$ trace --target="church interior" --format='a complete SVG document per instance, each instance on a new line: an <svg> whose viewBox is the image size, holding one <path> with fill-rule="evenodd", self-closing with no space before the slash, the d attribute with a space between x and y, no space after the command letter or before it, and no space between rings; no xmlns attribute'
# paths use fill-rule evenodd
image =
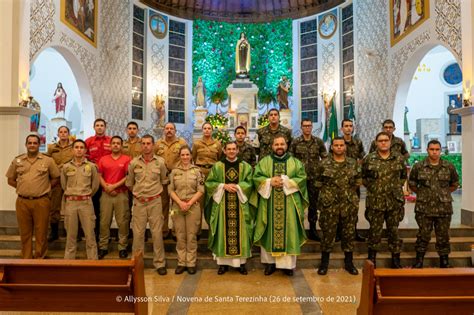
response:
<svg viewBox="0 0 474 315"><path fill-rule="evenodd" d="M302 123L312 122L312 135L323 140L327 149L334 135L342 135L341 122L350 118L354 127L353 136L361 141L366 152L388 118L394 125L393 135L404 141L410 157L405 161L409 169L427 158L427 147L434 139L441 143L441 158L451 163L459 176L459 186L452 194L452 216L449 228L452 272L468 272L474 260L474 167L471 162L474 158L474 107L471 102L474 83L474 2L470 0L109 0L0 0L0 126L1 168L5 175L14 159L26 152L25 139L30 133L40 136L39 152L46 153L49 144L58 142L58 127L67 126L72 140L93 137L96 118L106 120L106 135L127 138L127 122L134 121L138 127L139 136L152 135L156 140L165 136L165 124L173 123L178 137L183 138L190 146L203 136L202 126L207 122L213 126L212 137L223 144L234 139L234 129L240 125L246 129L246 142L255 148L260 147L258 131L269 125L269 110L279 110L279 124L290 129L293 139L303 135ZM259 250L255 245L247 262L248 276L233 271L218 275L215 258L208 248L208 226L204 221L197 245L197 273L176 275L173 270L179 265L173 238L163 240L169 274L160 277L154 268L152 237L144 242L144 284L149 314L251 314L255 313L314 314L396 314L363 310L368 244L362 240L354 242L354 263L359 275L349 275L344 269L344 252L336 242L326 276L317 275L322 245L318 241L308 240L301 248L293 278L278 272L269 277L264 275ZM0 183L0 293L5 280L2 260L20 260L22 246L16 211L17 194L5 178ZM415 215L416 194L404 185L404 213L398 226L402 249L400 259L404 271L410 270L416 256L418 224ZM63 218L59 224L59 240L48 244L47 259L63 259L66 243ZM365 214L367 191L361 188L356 230L367 238L370 226ZM390 268L390 254L384 230L375 275L382 277L384 268ZM425 257L425 270L438 270L439 260L433 232ZM118 259L119 252L116 219L111 228L110 252L103 261ZM86 243L78 242L77 261L86 261ZM29 314L3 307L0 301L0 310L6 314ZM472 307L473 295L461 294L460 299ZM53 314L45 308L32 309L31 314ZM464 314L451 305L446 314ZM407 314L428 314L408 309ZM309 228L307 211L304 226ZM432 295L442 296L442 290Z"/></svg>

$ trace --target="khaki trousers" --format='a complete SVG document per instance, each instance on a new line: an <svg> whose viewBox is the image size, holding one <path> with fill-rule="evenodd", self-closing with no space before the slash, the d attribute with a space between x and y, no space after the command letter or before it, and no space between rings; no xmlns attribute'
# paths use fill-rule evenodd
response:
<svg viewBox="0 0 474 315"><path fill-rule="evenodd" d="M94 231L96 218L94 211L92 200L84 200L80 201L65 201L65 228L67 233L66 244L64 259L76 259L77 243L77 237L79 220L85 235L86 243L86 250L87 258L91 260L98 259L97 248Z"/></svg>
<svg viewBox="0 0 474 315"><path fill-rule="evenodd" d="M176 209L176 213L172 215L177 241L176 248L178 260L178 266L195 267L197 258L197 232L198 232L201 220L201 213L200 204L196 202L190 209L188 215L182 215Z"/></svg>
<svg viewBox="0 0 474 315"><path fill-rule="evenodd" d="M161 197L160 197L149 202L142 203L135 198L133 204L132 217L133 243L132 247L134 252L144 252L144 235L148 221L150 227L153 243L153 249L154 255L153 260L153 264L156 269L166 266L162 229L164 218L162 212L162 208Z"/></svg>
<svg viewBox="0 0 474 315"><path fill-rule="evenodd" d="M130 211L128 197L128 192L124 192L120 193L115 196L112 196L105 192L103 192L100 201L100 233L99 248L105 250L109 249L108 248L110 233L110 227L114 213L115 211L115 217L118 227L118 235L119 239L118 250L126 250L128 243L128 238L130 222Z"/></svg>
<svg viewBox="0 0 474 315"><path fill-rule="evenodd" d="M51 191L51 198L50 219L50 224L57 224L60 222L61 216L62 197L64 192L61 187L61 185L56 185Z"/></svg>
<svg viewBox="0 0 474 315"><path fill-rule="evenodd" d="M22 246L21 253L23 259L33 259L33 253L32 244L33 230L35 237L35 253L34 258L44 258L47 252L47 236L49 217L50 207L51 203L49 197L47 196L40 198L31 200L18 197L16 201L16 212Z"/></svg>

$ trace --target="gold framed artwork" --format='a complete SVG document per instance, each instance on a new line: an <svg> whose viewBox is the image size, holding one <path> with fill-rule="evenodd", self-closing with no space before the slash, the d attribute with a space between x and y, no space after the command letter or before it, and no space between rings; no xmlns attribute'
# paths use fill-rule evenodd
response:
<svg viewBox="0 0 474 315"><path fill-rule="evenodd" d="M337 27L337 16L332 13L328 13L323 16L323 17L319 19L319 33L321 37L321 38L328 39L332 37L336 31Z"/></svg>
<svg viewBox="0 0 474 315"><path fill-rule="evenodd" d="M60 17L61 21L77 34L95 47L97 47L97 35L98 13L98 0L61 0L60 7Z"/></svg>
<svg viewBox="0 0 474 315"><path fill-rule="evenodd" d="M429 0L390 0L389 3L390 27L391 46L395 45L406 36L413 31L429 18Z"/></svg>
<svg viewBox="0 0 474 315"><path fill-rule="evenodd" d="M167 34L168 30L168 24L167 17L162 16L161 14L155 13L152 14L150 10L149 22L149 26L152 33L156 38L161 39L165 38Z"/></svg>

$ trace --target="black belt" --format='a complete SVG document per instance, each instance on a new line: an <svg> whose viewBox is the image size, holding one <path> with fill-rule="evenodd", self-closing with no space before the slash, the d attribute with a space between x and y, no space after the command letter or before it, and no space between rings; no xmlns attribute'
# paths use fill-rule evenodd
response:
<svg viewBox="0 0 474 315"><path fill-rule="evenodd" d="M211 164L202 165L196 164L199 168L200 167L208 169L212 168L213 165Z"/></svg>
<svg viewBox="0 0 474 315"><path fill-rule="evenodd" d="M17 196L23 199L34 200L42 198L48 196L48 193L37 197L26 196L20 195Z"/></svg>

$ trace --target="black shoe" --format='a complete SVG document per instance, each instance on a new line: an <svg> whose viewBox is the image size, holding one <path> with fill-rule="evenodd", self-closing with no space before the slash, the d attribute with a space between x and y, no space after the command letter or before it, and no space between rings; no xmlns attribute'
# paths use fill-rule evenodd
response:
<svg viewBox="0 0 474 315"><path fill-rule="evenodd" d="M239 269L239 273L243 275L247 275L248 273L246 269L246 268L245 264L241 264Z"/></svg>
<svg viewBox="0 0 474 315"><path fill-rule="evenodd" d="M161 267L157 269L157 273L162 276L166 275L167 273L167 269L165 267Z"/></svg>
<svg viewBox="0 0 474 315"><path fill-rule="evenodd" d="M294 273L293 269L283 269L283 272L288 276L293 276L294 274Z"/></svg>
<svg viewBox="0 0 474 315"><path fill-rule="evenodd" d="M264 271L264 275L268 275L266 276L273 274L276 270L276 265L274 264L267 264Z"/></svg>
<svg viewBox="0 0 474 315"><path fill-rule="evenodd" d="M99 249L98 254L98 259L102 259L108 254L108 250Z"/></svg>
<svg viewBox="0 0 474 315"><path fill-rule="evenodd" d="M368 260L369 260L374 264L374 268L376 268L376 256L377 252L375 250L369 249L368 252Z"/></svg>
<svg viewBox="0 0 474 315"><path fill-rule="evenodd" d="M177 268L175 270L175 274L182 274L187 269L186 266L177 266Z"/></svg>
<svg viewBox="0 0 474 315"><path fill-rule="evenodd" d="M228 269L227 265L220 265L217 273L218 275L222 275L228 271Z"/></svg>
<svg viewBox="0 0 474 315"><path fill-rule="evenodd" d="M190 274L192 275L196 273L196 267L187 267L187 271L189 275Z"/></svg>
<svg viewBox="0 0 474 315"><path fill-rule="evenodd" d="M358 271L353 264L353 253L351 252L344 252L345 257L344 261L345 265L344 267L346 271L347 271L352 275L358 275Z"/></svg>
<svg viewBox="0 0 474 315"><path fill-rule="evenodd" d="M400 253L392 253L392 257L391 268L394 269L401 269L403 268L400 262Z"/></svg>
<svg viewBox="0 0 474 315"><path fill-rule="evenodd" d="M412 265L412 268L417 269L422 269L423 267L424 257L425 253L419 252L417 252L415 263L416 264Z"/></svg>
<svg viewBox="0 0 474 315"><path fill-rule="evenodd" d="M316 230L312 230L310 229L308 233L308 238L311 240L318 241L316 242L321 242L321 239L317 233L317 231Z"/></svg>
<svg viewBox="0 0 474 315"><path fill-rule="evenodd" d="M360 242L366 242L366 238L360 234L356 231L355 237L355 241Z"/></svg>
<svg viewBox="0 0 474 315"><path fill-rule="evenodd" d="M120 250L119 253L119 257L122 259L124 259L128 257L128 253L127 250Z"/></svg>
<svg viewBox="0 0 474 315"><path fill-rule="evenodd" d="M330 254L329 252L322 252L321 255L321 263L319 267L317 273L320 275L326 275L328 271L329 260Z"/></svg>
<svg viewBox="0 0 474 315"><path fill-rule="evenodd" d="M48 238L48 242L52 242L59 239L59 224L57 223L53 223L49 226L51 226L51 233L49 237Z"/></svg>
<svg viewBox="0 0 474 315"><path fill-rule="evenodd" d="M448 255L441 255L440 258L440 268L451 268L453 267L449 264L449 260Z"/></svg>

